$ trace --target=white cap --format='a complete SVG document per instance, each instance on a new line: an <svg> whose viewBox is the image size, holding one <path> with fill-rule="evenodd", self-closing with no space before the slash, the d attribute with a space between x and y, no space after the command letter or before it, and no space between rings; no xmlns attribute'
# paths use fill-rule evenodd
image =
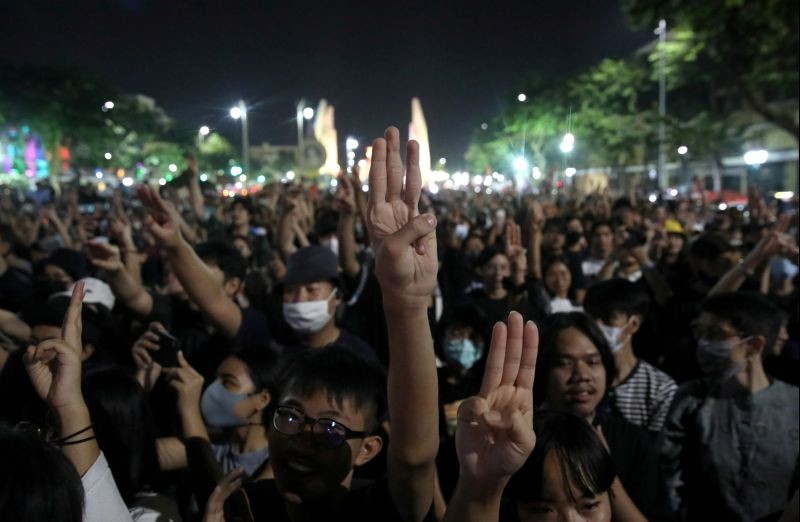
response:
<svg viewBox="0 0 800 522"><path fill-rule="evenodd" d="M83 302L87 304L99 304L105 306L109 311L113 309L115 302L115 297L109 285L97 278L88 277L81 280L85 286L85 294ZM74 286L74 284L69 287L67 291L54 294L50 298L58 296L71 296Z"/></svg>

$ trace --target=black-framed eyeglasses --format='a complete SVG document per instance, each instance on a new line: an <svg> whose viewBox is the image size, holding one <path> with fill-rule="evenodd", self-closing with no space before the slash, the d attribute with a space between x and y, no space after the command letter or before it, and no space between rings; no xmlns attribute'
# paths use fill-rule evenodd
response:
<svg viewBox="0 0 800 522"><path fill-rule="evenodd" d="M273 427L282 434L290 436L298 434L304 430L305 426L311 426L311 430L314 440L323 447L334 448L341 446L347 440L352 439L363 438L369 434L365 431L354 431L336 420L324 418L310 418L303 412L293 407L279 406L273 416Z"/></svg>

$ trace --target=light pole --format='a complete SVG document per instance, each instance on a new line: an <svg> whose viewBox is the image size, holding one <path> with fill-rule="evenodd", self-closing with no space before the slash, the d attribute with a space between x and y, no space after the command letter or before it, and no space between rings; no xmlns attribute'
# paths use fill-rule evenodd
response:
<svg viewBox="0 0 800 522"><path fill-rule="evenodd" d="M247 120L247 109L243 100L239 100L236 106L230 109L230 116L234 119L241 120L242 130L242 153L243 171L246 175L250 173L249 162L249 136Z"/></svg>
<svg viewBox="0 0 800 522"><path fill-rule="evenodd" d="M666 169L665 131L666 101L666 85L664 44L666 43L667 33L666 21L661 19L655 32L659 37L659 116L658 139L659 143L658 164L659 188L664 189L669 185Z"/></svg>
<svg viewBox="0 0 800 522"><path fill-rule="evenodd" d="M197 137L198 144L198 148L202 145L204 138L210 134L210 129L208 126L204 125L198 129L198 139Z"/></svg>
<svg viewBox="0 0 800 522"><path fill-rule="evenodd" d="M305 99L301 98L297 105L296 110L297 136L297 154L296 159L298 168L302 167L301 163L303 151L304 139L304 119Z"/></svg>

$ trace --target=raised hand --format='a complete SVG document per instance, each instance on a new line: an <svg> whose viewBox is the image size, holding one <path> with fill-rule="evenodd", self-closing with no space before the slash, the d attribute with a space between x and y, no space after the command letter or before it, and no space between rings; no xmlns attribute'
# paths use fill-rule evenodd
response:
<svg viewBox="0 0 800 522"><path fill-rule="evenodd" d="M336 208L339 214L348 216L352 215L356 212L357 208L355 188L356 186L354 180L351 179L344 175L340 175L339 180L336 197Z"/></svg>
<svg viewBox="0 0 800 522"><path fill-rule="evenodd" d="M373 144L372 162L369 175L370 196L368 210L368 229L376 254L376 275L383 289L385 302L388 298L402 304L426 305L435 284L438 266L435 228L437 219L431 214L419 215L418 204L421 191L421 175L419 165L419 147L416 141L409 141L407 147L407 167L405 185L403 181L404 175L399 146L399 130L390 126L385 133L385 139L377 138Z"/></svg>
<svg viewBox="0 0 800 522"><path fill-rule="evenodd" d="M174 207L170 204L164 201L155 189L144 184L138 191L139 199L148 211L149 215L145 222L148 229L161 246L169 248L174 248L178 246L182 240L180 232L180 217Z"/></svg>
<svg viewBox="0 0 800 522"><path fill-rule="evenodd" d="M72 408L81 408L85 405L81 390L81 382L82 324L81 320L82 302L84 295L84 283L80 281L74 286L69 306L63 321L60 338L43 340L38 346L29 346L24 356L24 363L32 384L38 395L55 411Z"/></svg>
<svg viewBox="0 0 800 522"><path fill-rule="evenodd" d="M521 265L523 270L525 269L525 259L526 251L522 244L521 227L515 223L508 221L505 226L504 243L506 256L518 267Z"/></svg>
<svg viewBox="0 0 800 522"><path fill-rule="evenodd" d="M203 522L225 522L224 507L226 500L241 489L245 475L245 470L240 468L232 471L223 477L218 483L208 500L203 520ZM252 520L252 513L246 513L250 515L249 520ZM243 498L247 499L246 494Z"/></svg>
<svg viewBox="0 0 800 522"><path fill-rule="evenodd" d="M120 252L118 247L108 243L91 241L86 244L87 250L90 260L95 267L110 272L117 272L123 268Z"/></svg>
<svg viewBox="0 0 800 522"><path fill-rule="evenodd" d="M158 331L165 331L164 327L159 323L153 322L134 344L132 348L132 353L137 369L136 378L145 389L151 387L161 374L162 366L153 360L150 351L157 351L159 348L159 340Z"/></svg>
<svg viewBox="0 0 800 522"><path fill-rule="evenodd" d="M508 326L498 322L494 327L491 346L479 394L464 401L459 408L456 435L456 447L463 479L472 485L492 489L502 488L512 475L520 469L534 449L536 438L533 428L533 389L539 337L536 325L531 321L523 325L523 316L513 311L508 317Z"/></svg>
<svg viewBox="0 0 800 522"><path fill-rule="evenodd" d="M184 357L183 352L179 350L178 357L179 367L163 369L163 373L169 380L169 386L177 391L178 398L178 406L179 410L184 411L199 407L200 400L204 379L195 369L191 367Z"/></svg>

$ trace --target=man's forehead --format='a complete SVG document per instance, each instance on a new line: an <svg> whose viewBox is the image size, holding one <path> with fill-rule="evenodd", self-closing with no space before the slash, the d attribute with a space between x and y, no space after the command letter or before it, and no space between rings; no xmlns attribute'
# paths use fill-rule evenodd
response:
<svg viewBox="0 0 800 522"><path fill-rule="evenodd" d="M318 390L308 394L303 393L299 390L288 389L280 401L281 405L293 406L298 408L308 415L313 417L324 416L335 416L346 421L354 421L363 419L363 413L357 408L353 399L349 397L340 397L339 400L331 393L325 390Z"/></svg>

